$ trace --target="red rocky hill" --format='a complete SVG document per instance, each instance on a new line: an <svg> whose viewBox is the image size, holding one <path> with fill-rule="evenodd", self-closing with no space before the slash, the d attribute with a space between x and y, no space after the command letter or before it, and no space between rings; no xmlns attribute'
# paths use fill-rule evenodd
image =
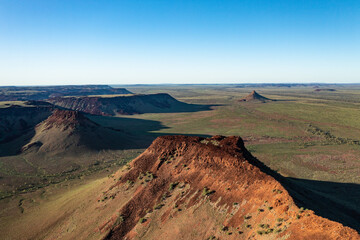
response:
<svg viewBox="0 0 360 240"><path fill-rule="evenodd" d="M146 151L130 163L127 168L117 172L109 182L110 186L98 198L98 209L105 209L108 204L113 205L119 202L118 209L110 219L99 226L98 230L104 232L111 230L104 239L264 239L342 239L360 239L358 233L354 230L341 224L316 215L312 210L299 208L283 185L269 174L269 170L251 155L246 149L241 137L227 137L217 136L209 138L178 136L164 136L156 139Z"/></svg>

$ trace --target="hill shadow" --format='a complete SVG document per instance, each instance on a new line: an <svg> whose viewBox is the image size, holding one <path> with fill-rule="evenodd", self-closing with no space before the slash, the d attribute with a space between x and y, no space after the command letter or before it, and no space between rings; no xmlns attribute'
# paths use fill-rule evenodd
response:
<svg viewBox="0 0 360 240"><path fill-rule="evenodd" d="M260 161L249 152L244 153L251 163L260 168L261 171L272 176L281 183L283 187L287 190L297 206L305 209L309 209L314 211L316 215L326 218L352 228L359 232L360 232L360 184L350 183L343 183L294 178L290 177L285 177L270 168Z"/></svg>
<svg viewBox="0 0 360 240"><path fill-rule="evenodd" d="M91 150L97 151L106 150L116 150L139 149L147 148L157 137L165 135L178 135L171 133L159 133L155 132L168 128L159 121L130 118L93 115L86 115L86 117L98 125L96 129L87 129L85 133L80 134L81 142ZM5 142L0 143L0 157L14 156L17 155L22 154L22 148L29 143L36 133L35 129L36 125L32 126L34 127L25 130L21 136L17 136ZM33 147L32 151L27 151L27 153L36 153L37 149ZM68 154L70 152L65 150L64 154ZM192 134L188 134L188 136L195 136ZM210 137L207 135L203 135L203 137Z"/></svg>
<svg viewBox="0 0 360 240"><path fill-rule="evenodd" d="M87 115L88 118L101 126L111 130L120 132L124 134L124 136L129 136L132 141L134 145L131 145L131 149L143 149L149 147L151 144L157 137L165 135L176 135L199 136L194 134L185 134L163 133L159 133L155 132L165 129L168 129L168 127L163 125L160 121L148 120L131 118L117 117L105 116L91 115ZM114 150L124 150L119 148L108 148ZM203 137L209 137L209 135L203 135Z"/></svg>
<svg viewBox="0 0 360 240"><path fill-rule="evenodd" d="M11 156L13 156L19 154L22 147L27 144L31 140L34 135L35 137L35 126L31 127L33 128L28 128L20 135L13 136L0 142L0 157Z"/></svg>
<svg viewBox="0 0 360 240"><path fill-rule="evenodd" d="M285 187L293 198L298 206L301 207L313 210L316 214L334 221L339 222L346 226L348 226L360 232L360 184L350 183L341 183L325 181L321 181L302 179L286 177L283 181Z"/></svg>

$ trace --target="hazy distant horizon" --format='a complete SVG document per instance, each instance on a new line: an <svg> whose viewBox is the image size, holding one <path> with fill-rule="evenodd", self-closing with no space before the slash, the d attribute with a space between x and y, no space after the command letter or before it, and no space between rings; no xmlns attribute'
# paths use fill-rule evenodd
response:
<svg viewBox="0 0 360 240"><path fill-rule="evenodd" d="M289 1L285 0L273 1L260 0L254 1L212 1L167 1L163 0L153 1L87 1L73 0L55 1L33 0L26 1L4 0L0 4L0 85L22 86L27 85L138 84L158 84L173 83L202 84L275 83L308 83L312 82L325 83L360 83L360 1L353 0L335 1L306 0L302 1Z"/></svg>
<svg viewBox="0 0 360 240"><path fill-rule="evenodd" d="M315 85L323 86L330 85L328 86L335 85L360 85L360 82L356 83L325 83L313 82L309 83L293 82L282 82L284 83L272 82L252 83L246 82L248 83L203 83L205 84L197 83L162 83L144 84L138 83L140 84L133 83L135 84L62 84L40 85L0 85L0 87L43 87L66 86L110 86L115 88L119 87L136 86L166 86L170 85L177 86L187 86L191 85L196 86L200 86L204 85L205 86L228 85L255 85L253 86L260 85L302 85L317 86Z"/></svg>

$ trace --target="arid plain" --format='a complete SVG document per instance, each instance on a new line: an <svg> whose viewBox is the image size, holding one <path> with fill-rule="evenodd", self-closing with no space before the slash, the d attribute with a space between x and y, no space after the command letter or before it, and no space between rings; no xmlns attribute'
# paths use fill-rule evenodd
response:
<svg viewBox="0 0 360 240"><path fill-rule="evenodd" d="M71 239L75 236L84 239L115 238L134 238L153 239L160 234L165 239L177 238L218 239L296 239L295 236L308 236L300 230L307 227L311 236L316 236L313 226L321 225L315 215L340 223L350 228L342 229L332 222L328 223L332 231L340 230L340 236L356 239L360 226L359 218L360 214L360 85L297 85L148 85L120 86L135 94L131 99L120 94L90 95L92 106L98 107L96 112L87 112L80 98L78 105L67 105L68 98L60 96L50 101L59 111L41 105L45 110L40 115L33 132L23 139L14 136L1 143L0 173L1 195L0 230L7 239ZM204 155L204 164L222 165L218 162L210 163L206 156L219 153L206 143L216 145L223 142L236 147L224 151L225 156L235 150L246 154L238 159L250 162L241 167L251 169L253 164L257 170L251 170L251 174L194 163L186 152L180 151L182 142L187 142L196 156ZM181 144L173 146L166 141L157 140L157 144L146 150L156 138L165 135L178 135L208 137L217 135L241 137L247 150L243 149L236 140L218 137L211 140L175 139L169 140ZM207 228L195 227L192 233L186 216L192 216L193 221L203 221ZM143 162L159 159L164 162L165 169L149 166L142 166ZM111 113L112 106L103 102L111 102L115 98L127 107ZM289 209L275 209L277 197L266 197L283 193L281 200ZM254 90L266 99L243 101ZM129 202L133 201L135 215L129 214L128 219L123 219ZM21 107L25 102L1 102L3 110L15 104ZM248 182L254 189L245 191L247 187L230 183L234 181ZM224 165L238 166L229 155ZM192 172L200 174L204 180L193 178ZM80 116L63 109L80 110ZM154 191L142 190L145 185L154 187ZM70 131L74 125L82 126L75 131ZM242 174L244 178L237 176L231 178L231 174ZM253 171L262 173L252 178ZM137 194L143 194L143 204ZM211 183L217 181L217 185L210 187ZM186 174L174 174L187 170ZM249 183L258 178L255 185ZM215 177L211 176L211 171L216 173ZM213 204L218 204L214 211ZM170 176L165 174L174 171ZM229 173L223 176L221 172Z"/></svg>

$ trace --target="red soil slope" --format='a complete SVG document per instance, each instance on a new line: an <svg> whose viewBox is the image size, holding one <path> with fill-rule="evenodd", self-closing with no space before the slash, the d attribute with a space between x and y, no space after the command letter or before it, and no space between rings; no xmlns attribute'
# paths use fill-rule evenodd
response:
<svg viewBox="0 0 360 240"><path fill-rule="evenodd" d="M133 161L125 172L119 171L114 176L114 182L103 194L114 201L125 194L122 189L133 188L134 193L112 218L99 227L100 231L111 230L104 239L262 239L359 239L360 237L355 230L316 215L310 210L298 208L284 187L275 179L260 169L261 165L246 149L241 137L225 137L217 136L206 139L198 137L174 136L164 136L156 139L146 151Z"/></svg>

